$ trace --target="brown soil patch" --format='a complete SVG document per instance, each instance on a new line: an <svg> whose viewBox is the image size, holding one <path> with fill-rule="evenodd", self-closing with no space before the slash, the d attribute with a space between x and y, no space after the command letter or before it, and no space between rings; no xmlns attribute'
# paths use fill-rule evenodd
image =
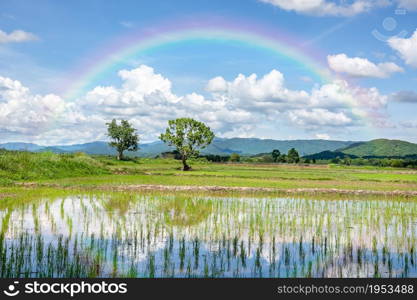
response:
<svg viewBox="0 0 417 300"><path fill-rule="evenodd" d="M134 185L99 185L90 187L90 189L106 190L111 191L186 191L219 192L235 192L252 193L257 192L297 194L328 194L351 195L369 195L392 196L417 196L417 190L410 190L404 191L400 190L388 191L364 190L336 189L338 188L299 188L287 189L273 188L251 187L238 187L216 186L187 186L165 185L143 184L138 184ZM44 184L32 183L19 183L18 185L31 188L36 187L49 187L70 189L75 188L82 189L87 188L84 186L79 186L75 185L70 187L64 187L58 184L52 184L48 183Z"/></svg>
<svg viewBox="0 0 417 300"><path fill-rule="evenodd" d="M7 193L0 193L0 200L7 198L15 197L16 196L15 194Z"/></svg>

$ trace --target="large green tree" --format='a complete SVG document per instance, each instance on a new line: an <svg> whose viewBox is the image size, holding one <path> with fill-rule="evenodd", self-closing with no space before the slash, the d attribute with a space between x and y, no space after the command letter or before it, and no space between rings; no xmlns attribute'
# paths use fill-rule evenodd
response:
<svg viewBox="0 0 417 300"><path fill-rule="evenodd" d="M121 120L120 126L114 118L111 123L106 123L108 132L107 134L111 139L110 146L115 148L117 152L117 160L123 160L123 151L137 151L138 149L139 137L137 133L135 128L126 120Z"/></svg>
<svg viewBox="0 0 417 300"><path fill-rule="evenodd" d="M190 118L180 118L173 120L168 121L168 127L165 132L160 135L160 139L171 146L175 146L178 152L180 153L184 171L190 170L191 168L187 163L188 159L199 154L199 150L204 148L212 142L214 135L210 128L203 123Z"/></svg>

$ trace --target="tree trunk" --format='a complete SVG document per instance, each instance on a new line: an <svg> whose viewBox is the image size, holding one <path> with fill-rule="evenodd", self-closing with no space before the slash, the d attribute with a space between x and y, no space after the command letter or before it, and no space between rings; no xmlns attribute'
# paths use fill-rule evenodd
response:
<svg viewBox="0 0 417 300"><path fill-rule="evenodd" d="M191 170L191 168L187 163L185 158L182 158L183 167L183 171L187 171Z"/></svg>
<svg viewBox="0 0 417 300"><path fill-rule="evenodd" d="M117 156L117 160L123 160L123 151L119 151Z"/></svg>

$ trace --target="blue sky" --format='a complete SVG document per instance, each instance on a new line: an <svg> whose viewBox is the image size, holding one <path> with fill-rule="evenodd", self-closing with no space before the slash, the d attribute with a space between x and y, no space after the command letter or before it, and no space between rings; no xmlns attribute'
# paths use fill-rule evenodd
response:
<svg viewBox="0 0 417 300"><path fill-rule="evenodd" d="M155 140L170 118L189 116L208 123L218 136L229 137L233 136L284 139L316 139L367 140L375 138L397 138L417 142L417 31L417 0L363 0L341 1L320 0L302 1L298 0L162 1L95 0L79 1L45 1L3 0L0 4L0 142L23 141L44 144L66 144L105 139L105 122L114 118L130 120L138 129L143 141ZM291 45L319 63L330 74L328 82L321 82L314 72L297 61L253 43L225 40L218 41L201 38L165 44L132 54L128 60L121 59L105 72L78 90L76 97L69 97L66 91L71 83L83 79L83 65L91 63L122 38L155 30L162 25L174 28L180 23L189 19L232 24L245 24L244 28L256 27L275 34L284 45L289 37Z"/></svg>

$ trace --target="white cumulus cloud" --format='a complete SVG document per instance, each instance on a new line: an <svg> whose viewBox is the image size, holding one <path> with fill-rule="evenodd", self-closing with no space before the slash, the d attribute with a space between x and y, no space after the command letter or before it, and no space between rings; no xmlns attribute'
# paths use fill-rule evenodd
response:
<svg viewBox="0 0 417 300"><path fill-rule="evenodd" d="M283 74L276 70L272 71L260 78L255 74L248 76L241 74L230 82L218 77L208 82L207 90L212 91L214 99L221 99L231 110L239 108L249 112L253 115L260 115L259 119L273 120L277 118L285 118L294 125L309 129L321 126L338 127L343 126L358 125L359 119L365 116L371 111L383 110L387 102L387 96L383 95L375 88L363 88L349 85L346 81L338 80L320 86L316 86L310 91L287 89Z"/></svg>
<svg viewBox="0 0 417 300"><path fill-rule="evenodd" d="M405 62L407 64L414 67L417 67L417 29L410 38L391 37L388 41L389 46L398 52L401 57Z"/></svg>
<svg viewBox="0 0 417 300"><path fill-rule="evenodd" d="M353 58L349 57L345 54L338 54L336 55L331 55L327 56L328 63L330 68L336 72L341 73L345 73L351 76L358 77L366 77L387 78L392 74L398 72L403 72L404 70L396 64L391 62L388 62L376 64L364 58L354 57Z"/></svg>
<svg viewBox="0 0 417 300"><path fill-rule="evenodd" d="M289 112L289 117L291 121L300 126L308 128L313 128L327 126L343 126L352 125L353 120L349 117L343 112L334 112L324 109L315 108L310 110L305 109L295 110Z"/></svg>
<svg viewBox="0 0 417 300"><path fill-rule="evenodd" d="M343 0L339 1L317 0L260 0L261 2L268 3L287 11L292 11L303 14L318 16L339 16L348 17L363 13L371 10L372 8L380 6L385 6L389 4L389 2L384 0L361 0L345 1Z"/></svg>
<svg viewBox="0 0 417 300"><path fill-rule="evenodd" d="M166 125L167 120L186 116L193 117L205 122L214 129L221 133L229 131L232 126L238 126L248 123L253 123L251 114L241 109L230 109L222 99L207 99L202 95L195 93L184 95L175 95L172 91L172 84L170 80L155 72L153 68L142 64L137 69L120 71L119 75L123 81L121 87L107 86L96 87L78 100L78 105L83 111L97 114L105 118L128 118L136 125L140 132L144 132L147 139L156 139L158 135Z"/></svg>
<svg viewBox="0 0 417 300"><path fill-rule="evenodd" d="M53 94L43 95L45 96L31 94L29 90L18 81L13 80L4 77L0 77L0 127L13 131L35 132L48 124L51 118L61 112L65 109L65 102L59 97Z"/></svg>

